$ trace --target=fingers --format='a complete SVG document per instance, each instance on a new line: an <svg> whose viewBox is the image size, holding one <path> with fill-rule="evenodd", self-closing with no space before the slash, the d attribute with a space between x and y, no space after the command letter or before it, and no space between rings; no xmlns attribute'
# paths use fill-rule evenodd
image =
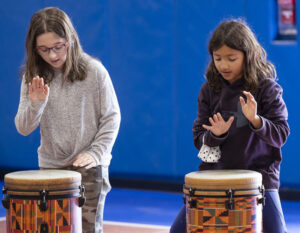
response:
<svg viewBox="0 0 300 233"><path fill-rule="evenodd" d="M224 121L224 120L221 114L219 112L216 114L219 121Z"/></svg>
<svg viewBox="0 0 300 233"><path fill-rule="evenodd" d="M38 87L38 84L39 76L37 76L33 78L32 81L32 88L34 92Z"/></svg>
<svg viewBox="0 0 300 233"><path fill-rule="evenodd" d="M85 160L76 160L73 164L73 166L78 167L85 167L91 164L92 162L93 161Z"/></svg>
<svg viewBox="0 0 300 233"><path fill-rule="evenodd" d="M219 113L215 114L211 117L209 117L209 121L211 125L211 126L203 124L202 127L206 129L211 131L213 127L217 127L218 124L221 124L225 122L221 114L218 112Z"/></svg>
<svg viewBox="0 0 300 233"><path fill-rule="evenodd" d="M227 132L229 128L230 128L234 120L234 116L232 116L226 121L225 121L220 113L216 113L218 114L214 114L211 118L210 116L209 121L211 125L211 126L204 124L201 126L205 129L210 131L215 135L221 135Z"/></svg>
<svg viewBox="0 0 300 233"><path fill-rule="evenodd" d="M49 95L49 86L46 84L44 84L44 79L39 77L40 76L36 76L32 79L31 83L28 83L28 91L29 97L32 102L45 101L46 99Z"/></svg>
<svg viewBox="0 0 300 233"><path fill-rule="evenodd" d="M94 158L89 154L88 153L84 153L79 155L78 155L77 159L74 161L73 166L78 167L86 167L84 168L88 169L92 167L96 166L96 162Z"/></svg>
<svg viewBox="0 0 300 233"><path fill-rule="evenodd" d="M212 127L204 124L201 126L205 129L210 131Z"/></svg>
<svg viewBox="0 0 300 233"><path fill-rule="evenodd" d="M213 117L213 119L215 122L219 121L217 114L214 114Z"/></svg>
<svg viewBox="0 0 300 233"><path fill-rule="evenodd" d="M240 97L240 102L242 107L242 111L246 118L247 118L251 123L256 115L257 111L257 103L255 99L251 93L249 92L243 91L244 96L245 94L246 100L242 97Z"/></svg>
<svg viewBox="0 0 300 233"><path fill-rule="evenodd" d="M252 96L253 97L251 93L246 91L243 91L243 93L247 98Z"/></svg>
<svg viewBox="0 0 300 233"><path fill-rule="evenodd" d="M88 161L83 154L80 154L75 161L74 160L73 166L80 167L87 165Z"/></svg>
<svg viewBox="0 0 300 233"><path fill-rule="evenodd" d="M215 123L212 117L209 117L209 121L211 124L212 125L216 124Z"/></svg>
<svg viewBox="0 0 300 233"><path fill-rule="evenodd" d="M32 80L31 84L30 82L31 90L30 88L31 92L38 90L42 91L40 90L44 89L44 79L39 77L40 76L35 76Z"/></svg>
<svg viewBox="0 0 300 233"><path fill-rule="evenodd" d="M255 102L255 100L253 96L250 92L244 91L243 90L243 94L246 96L247 102L250 101L251 102ZM245 104L245 101L244 102Z"/></svg>
<svg viewBox="0 0 300 233"><path fill-rule="evenodd" d="M245 104L246 104L244 98L240 96L240 100L242 108Z"/></svg>
<svg viewBox="0 0 300 233"><path fill-rule="evenodd" d="M85 167L85 169L89 169L95 166L96 166L96 164L92 162L93 163L91 163Z"/></svg>
<svg viewBox="0 0 300 233"><path fill-rule="evenodd" d="M209 118L209 123L210 121L211 125L214 125L218 122L224 121L224 120L220 113L218 112L219 113L212 115L214 116Z"/></svg>
<svg viewBox="0 0 300 233"><path fill-rule="evenodd" d="M49 91L49 88L47 84L44 86L44 94L47 95L48 95Z"/></svg>
<svg viewBox="0 0 300 233"><path fill-rule="evenodd" d="M234 120L234 118L235 117L231 116L226 123L227 123L230 127L233 122Z"/></svg>
<svg viewBox="0 0 300 233"><path fill-rule="evenodd" d="M28 83L28 87L29 93L30 95L33 91L33 88L31 83Z"/></svg>
<svg viewBox="0 0 300 233"><path fill-rule="evenodd" d="M44 79L42 78L41 77L38 81L38 86L39 88L43 88L44 86Z"/></svg>

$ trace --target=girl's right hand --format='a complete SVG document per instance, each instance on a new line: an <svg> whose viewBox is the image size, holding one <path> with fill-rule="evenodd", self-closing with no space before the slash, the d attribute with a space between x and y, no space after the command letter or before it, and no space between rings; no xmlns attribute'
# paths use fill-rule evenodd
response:
<svg viewBox="0 0 300 233"><path fill-rule="evenodd" d="M221 135L226 133L229 129L231 125L234 120L234 117L232 116L226 121L224 120L220 113L216 113L218 114L214 114L212 118L211 116L209 119L210 124L211 122L211 126L210 126L203 124L202 127L210 131L216 136L221 136Z"/></svg>
<svg viewBox="0 0 300 233"><path fill-rule="evenodd" d="M37 76L33 78L32 82L28 84L29 96L30 100L33 102L42 102L46 100L49 94L49 88L47 84L45 86L44 84L44 80L38 76Z"/></svg>

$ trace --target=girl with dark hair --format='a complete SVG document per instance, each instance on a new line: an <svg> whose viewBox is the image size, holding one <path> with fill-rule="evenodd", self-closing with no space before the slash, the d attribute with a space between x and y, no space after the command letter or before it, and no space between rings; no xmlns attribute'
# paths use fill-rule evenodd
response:
<svg viewBox="0 0 300 233"><path fill-rule="evenodd" d="M45 8L35 13L32 17L26 39L26 63L21 73L22 80L20 101L18 111L14 122L19 133L26 136L40 126L41 144L38 150L39 168L44 169L66 169L78 171L82 174L82 182L86 189L86 202L82 210L82 220L83 232L103 232L102 222L105 198L110 189L110 185L108 177L108 168L111 158L111 151L119 130L120 120L120 111L116 95L109 75L102 63L83 52L76 32L68 16L61 10L57 8Z"/></svg>
<svg viewBox="0 0 300 233"><path fill-rule="evenodd" d="M193 129L193 138L196 148L200 149L203 143L211 147L220 147L221 155L219 160L212 162L202 162L199 167L200 170L241 169L257 171L262 174L265 190L266 201L263 211L263 233L282 233L287 231L278 192L279 184L280 165L282 158L281 148L286 141L290 131L287 121L288 115L287 109L282 96L282 89L276 81L276 72L274 66L267 59L266 53L247 24L241 20L229 20L221 23L213 33L208 45L211 60L206 72L207 81L202 85L198 99L198 109L197 118L194 122ZM181 233L186 232L185 205L179 213L171 228L171 233Z"/></svg>

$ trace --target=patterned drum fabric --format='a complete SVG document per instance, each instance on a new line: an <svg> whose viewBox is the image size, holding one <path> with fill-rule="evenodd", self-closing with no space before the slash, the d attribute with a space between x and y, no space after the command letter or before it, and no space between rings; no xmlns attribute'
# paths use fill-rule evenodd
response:
<svg viewBox="0 0 300 233"><path fill-rule="evenodd" d="M261 174L253 171L241 170L219 170L215 171L204 171L188 173L185 177L184 195L186 206L187 233L194 233L262 233L262 204L264 200L264 190L262 184L262 179Z"/></svg>
<svg viewBox="0 0 300 233"><path fill-rule="evenodd" d="M81 185L81 174L73 171L57 170L39 170L37 171L29 171L15 172L7 174L4 179L5 184L4 188L5 200L7 204L6 219L7 233L30 233L34 232L65 233L82 233L81 205L80 200L84 191Z"/></svg>

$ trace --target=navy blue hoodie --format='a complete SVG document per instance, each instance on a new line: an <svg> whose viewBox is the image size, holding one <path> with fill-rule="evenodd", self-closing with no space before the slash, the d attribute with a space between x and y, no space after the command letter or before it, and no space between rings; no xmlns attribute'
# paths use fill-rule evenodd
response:
<svg viewBox="0 0 300 233"><path fill-rule="evenodd" d="M203 135L205 135L205 144L209 146L220 146L221 152L221 159L216 163L208 163L202 162L199 167L199 170L232 169L244 169L257 171L261 173L263 177L263 183L266 189L279 189L279 183L280 164L282 160L281 148L286 141L290 131L287 121L288 115L287 109L282 97L282 89L278 83L271 79L260 80L258 91L253 95L257 103L257 113L261 118L263 123L261 129L254 129L250 123L245 117L242 112L239 98L244 90L244 79L242 78L231 84L222 78L221 91L217 92L212 89L206 81L202 86L198 98L198 109L197 118L194 122L193 128L194 142L197 149L201 148ZM228 120L230 116L234 116L235 118L228 132L220 137L217 137L202 127L203 124L210 125L208 118L219 112L223 115L224 120Z"/></svg>

